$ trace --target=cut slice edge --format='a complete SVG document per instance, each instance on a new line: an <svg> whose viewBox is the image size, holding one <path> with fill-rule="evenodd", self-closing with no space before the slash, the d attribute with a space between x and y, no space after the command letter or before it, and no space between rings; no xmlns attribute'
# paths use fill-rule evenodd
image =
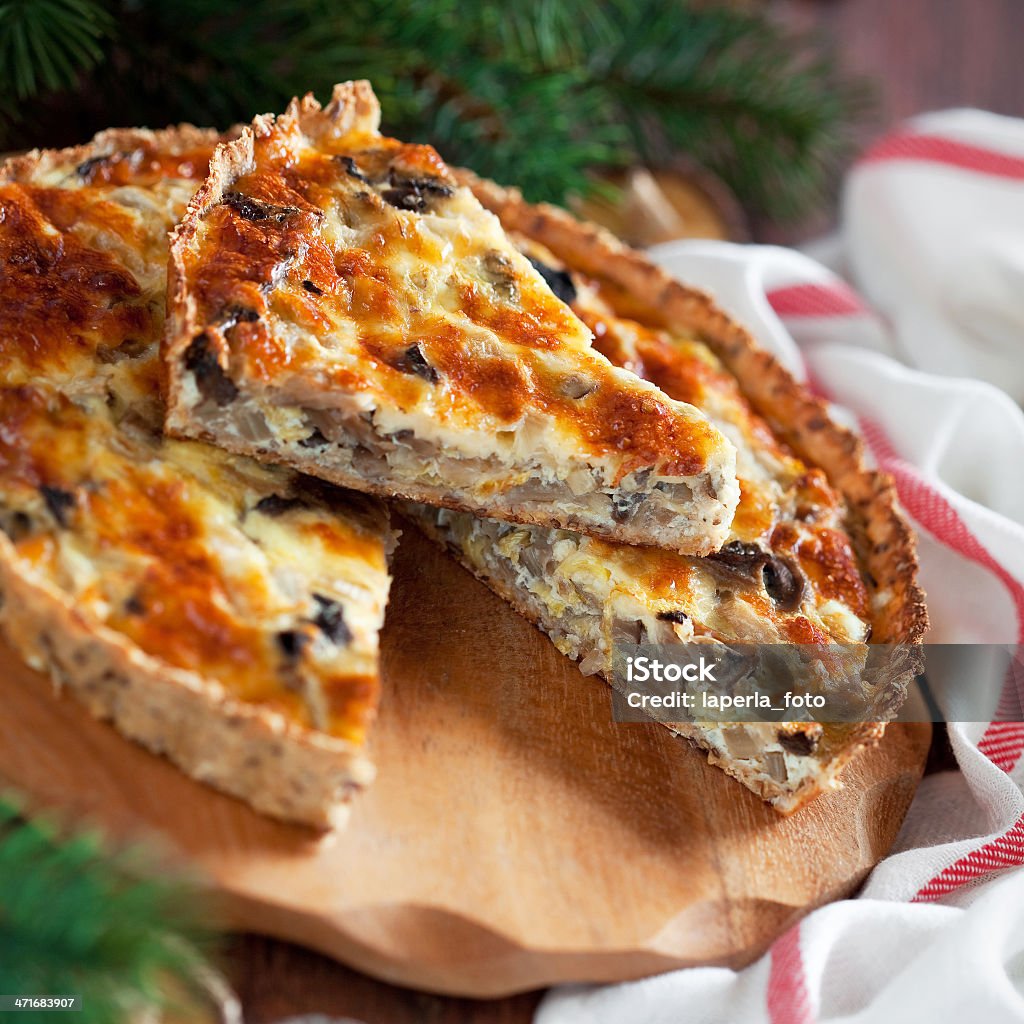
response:
<svg viewBox="0 0 1024 1024"><path fill-rule="evenodd" d="M389 580L386 563L396 538L383 505L360 495L345 496L317 482L241 459L195 441L167 442L151 431L149 419L92 394L66 394L64 377L43 367L30 385L4 386L0 396L15 403L37 396L53 416L3 439L18 448L14 464L37 448L47 473L54 469L78 489L77 469L103 465L103 479L131 488L135 475L159 466L211 516L209 532L195 537L183 521L167 537L187 535L187 543L214 545L254 539L237 527L231 480L246 488L246 508L270 503L257 529L266 570L243 605L271 640L281 628L305 630L296 644L321 649L320 633L346 636L309 668L303 684L318 693L267 702L201 659L162 656L163 649L95 615L77 583L96 523L85 524L78 544L76 518L101 492L85 486L73 501L44 474L31 508L25 504L26 483L13 468L0 487L0 536L0 628L18 656L128 738L166 758L189 775L275 818L328 830L345 822L350 796L374 778L366 742L377 700L378 644ZM133 184L145 191L163 172L163 160L193 149L213 151L217 134L187 125L158 131L119 129L102 132L91 143L65 150L36 151L8 162L0 171L0 187L13 182L58 196L81 188L117 203L118 184ZM287 569L289 600L278 601L272 618L256 621L271 576L281 568L281 545L322 529L325 545L341 545L330 581L342 588L351 618L346 626L334 601L323 604L322 580ZM185 203L181 182L192 177L189 167L149 205L134 195L125 202L123 216L138 218L138 266L147 270L155 233L166 239L166 204ZM323 704L327 686L341 686L348 680L369 688L352 719ZM69 468L60 456L60 435L68 431L80 440L88 460ZM137 552L125 547L105 569L126 568L116 582L138 586L143 577L132 571ZM105 176L107 159L121 161L116 171L130 180L95 186L86 180L94 171ZM141 360L158 365L157 346L147 345L124 372L134 380ZM169 640L174 645L197 624L184 618ZM195 551L172 548L163 561L194 559ZM156 162L142 161L138 182L132 152L143 148ZM60 563L63 539L73 537L71 565ZM177 613L195 596L188 589L180 604L159 602ZM39 540L29 556L16 542L26 536ZM141 605L130 608L137 627L149 612ZM100 586L87 600L102 605L107 595ZM359 580L349 578L354 558L361 564ZM311 605L318 621L306 619L305 603ZM215 549L210 548L210 565L221 564ZM162 549L155 545L150 553L159 562ZM116 530L103 543L118 543Z"/></svg>
<svg viewBox="0 0 1024 1024"><path fill-rule="evenodd" d="M884 734L884 722L821 723L817 722L737 721L722 723L659 720L662 725L708 752L709 760L781 812L788 815L837 785L841 771L864 746L876 742ZM556 611L543 596L550 583L521 559L515 562L500 552L497 536L501 523L405 502L400 510L416 527L542 632L546 634L560 651L579 663L586 674L596 672L625 699L630 691L611 669L613 655L608 646L604 618L609 609L598 596L589 593L583 581L575 579L576 603L571 613ZM921 666L917 657L888 657L873 681L893 699L905 691ZM557 532L535 527L519 527L531 534L530 546L534 553L550 549L558 540Z"/></svg>
<svg viewBox="0 0 1024 1024"><path fill-rule="evenodd" d="M615 289L646 321L669 331L687 330L704 342L738 382L745 397L779 437L811 465L820 467L847 500L851 513L850 532L864 566L887 599L874 608L872 643L922 644L929 625L924 592L920 586L916 538L889 474L867 467L862 439L832 418L827 403L810 392L771 353L757 343L750 331L724 312L708 293L683 283L600 227L577 220L568 212L549 204L528 204L517 189L500 186L459 168L456 174L502 222L507 231L516 231L544 246L571 269L590 276Z"/></svg>
<svg viewBox="0 0 1024 1024"><path fill-rule="evenodd" d="M168 760L192 778L239 799L268 816L326 830L341 827L348 818L351 793L372 783L376 768L362 748L323 732L293 725L285 717L217 692L203 675L171 666L137 648L114 630L85 622L65 594L19 570L11 543L0 533L0 592L5 597L1 619L5 638L31 669L48 674L58 691L66 690L95 717L112 723L119 733Z"/></svg>
<svg viewBox="0 0 1024 1024"><path fill-rule="evenodd" d="M224 326L200 307L193 267L204 247L207 219L218 215L240 180L258 169L262 148L292 135L343 148L345 136L377 138L379 111L368 82L336 85L331 101L322 109L312 96L293 101L284 115L259 117L239 138L218 148L209 173L172 238L165 358L168 376L167 430L179 436L202 437L231 451L290 466L350 488L522 522L568 528L635 544L650 544L698 554L716 550L725 538L739 496L733 447L700 412L612 364L589 346L589 333L508 240L496 220L448 176L445 187L483 223L516 280L577 325L580 337L559 356L565 363L549 384L553 395L568 379L586 379L585 393L539 402L534 394L545 387L541 356L512 348L498 331L487 343L507 346L499 370L520 359L532 359L529 403L523 405L523 422L537 421L522 437L473 411L478 395L493 389L484 361L465 339L487 333L477 324L451 345L469 384L425 362L424 348L441 341L404 335L405 355L374 357L381 380L405 361L403 387L415 393L402 405L385 392L343 394L344 388L322 386L323 366L300 371L292 367L278 379L255 378L249 368L236 323ZM268 308L248 313L276 346L281 324L265 296L312 283L269 280L260 287ZM443 421L417 411L434 407L432 387L464 417L476 416L471 430L463 420ZM611 442L607 424L625 415L623 437ZM455 261L458 274L477 262L474 257ZM392 217L413 217L411 213L384 210ZM551 350L542 354L547 363L556 362ZM450 173L437 158L438 175ZM320 302L322 289L314 284L315 301ZM576 407L596 402L590 413Z"/></svg>
<svg viewBox="0 0 1024 1024"><path fill-rule="evenodd" d="M536 241L573 270L600 279L603 289L614 289L631 307L630 314L667 330L693 332L730 370L753 407L800 456L823 469L849 502L851 533L864 571L876 584L872 615L873 642L900 649L891 662L893 692L905 690L922 665L920 647L929 622L917 575L916 541L888 475L865 468L861 440L831 419L825 404L810 393L705 294L681 284L603 230L581 223L557 207L528 205L518 193L459 171L483 202L501 218L506 229ZM840 772L861 749L880 740L886 727L882 721L835 725L790 722L783 727L798 736L815 732L814 755L805 755L780 745L779 724L748 723L728 726L734 735L745 735L750 756L739 758L729 750L728 733L699 723L663 723L708 751L712 761L785 814L794 812L822 792L839 784ZM488 534L486 523L459 516L462 525L453 531L441 511L407 506L404 511L421 529L555 641L565 654L584 659L603 643L599 629L590 628L585 651L580 636L565 644L565 625L493 549L491 536L469 544L456 533ZM780 759L785 768L781 784L770 764ZM589 668L604 673L603 658L594 655ZM757 642L757 637L732 637L735 642ZM536 575L531 582L541 591L544 582ZM530 528L536 538L546 533Z"/></svg>

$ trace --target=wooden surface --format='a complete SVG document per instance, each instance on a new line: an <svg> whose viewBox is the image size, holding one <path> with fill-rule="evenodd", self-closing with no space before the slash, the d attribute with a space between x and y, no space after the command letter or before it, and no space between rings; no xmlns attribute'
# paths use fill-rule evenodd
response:
<svg viewBox="0 0 1024 1024"><path fill-rule="evenodd" d="M6 653L0 691L0 774L42 804L76 809L119 834L154 833L211 882L230 925L301 943L389 981L460 995L496 996L566 981L617 981L695 964L746 965L807 908L848 894L890 846L921 775L928 746L928 726L899 726L844 773L845 786L785 820L657 723L620 725L612 720L609 690L598 678L585 678L546 639L410 527L400 543L383 645L381 713L372 738L378 780L357 800L345 832L326 838L261 817L239 802L191 781L166 762L125 741Z"/></svg>
<svg viewBox="0 0 1024 1024"><path fill-rule="evenodd" d="M1024 33L1024 4L1017 0L775 0L767 5L790 25L819 30L836 48L845 67L872 79L880 101L876 115L863 128L864 141L894 122L920 111L954 105L973 105L1015 115L1024 115L1024 63L1017 52ZM373 1024L524 1024L531 1019L540 993L483 1001L434 996L380 982L292 944L249 934L234 937L226 953L226 964L231 980L242 999L248 1024L269 1024L296 1013L323 1013ZM756 240L797 243L830 227L835 215L832 209L805 223L783 227L762 223L755 225ZM931 752L935 769L951 767L947 749L935 746Z"/></svg>
<svg viewBox="0 0 1024 1024"><path fill-rule="evenodd" d="M796 26L817 30L836 48L844 67L867 76L875 85L880 103L876 114L863 130L865 138L916 112L956 105L972 105L1018 116L1024 115L1024 65L1018 50L1024 34L1024 4L1017 0L774 0L768 6L784 20ZM238 940L231 950L230 972L243 1001L250 1024L268 1024L291 1012L322 1012L355 1018L368 1024L526 1024L532 1017L536 999L523 997L481 1003L425 996L372 981L296 948L248 936ZM797 244L834 224L834 209L805 224L780 227L763 223L757 226L757 240ZM932 751L937 769L951 767L944 747ZM944 744L943 731L936 736Z"/></svg>

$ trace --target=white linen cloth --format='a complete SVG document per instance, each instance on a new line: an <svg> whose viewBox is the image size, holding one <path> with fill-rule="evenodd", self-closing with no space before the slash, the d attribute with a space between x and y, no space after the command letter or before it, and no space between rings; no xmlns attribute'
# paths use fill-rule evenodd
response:
<svg viewBox="0 0 1024 1024"><path fill-rule="evenodd" d="M808 380L860 429L876 462L894 476L904 506L915 522L932 626L930 643L1013 643L1024 641L1024 415L1012 399L1024 400L1024 122L966 109L915 118L876 144L851 171L844 187L842 229L829 257L850 283L803 254L780 248L697 242L673 243L653 250L654 259L680 279L708 289L797 375ZM1024 725L954 722L948 727L959 769L924 779L891 854L876 867L857 898L834 903L814 912L776 941L769 953L744 971L699 967L620 986L563 988L552 991L540 1005L535 1024L662 1024L764 1021L799 1024L821 1021L1024 1021ZM994 711L1005 680L981 664L957 679L929 679L932 686L983 688Z"/></svg>

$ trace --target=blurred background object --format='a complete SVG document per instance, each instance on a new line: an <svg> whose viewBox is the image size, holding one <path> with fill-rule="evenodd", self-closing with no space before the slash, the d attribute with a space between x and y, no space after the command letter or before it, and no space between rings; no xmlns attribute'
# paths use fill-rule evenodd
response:
<svg viewBox="0 0 1024 1024"><path fill-rule="evenodd" d="M599 176L615 169L626 187L618 202L628 218L659 190L665 215L676 205L680 233L742 236L729 189L754 213L782 220L806 215L826 199L871 95L863 83L842 74L819 38L780 27L760 3L712 4L695 0L485 0L363 0L356 18L349 7L326 0L181 0L174 4L140 0L0 0L0 148L70 144L114 123L157 125L183 120L222 126L282 107L292 95L312 90L323 96L337 79L367 77L381 96L386 130L405 139L434 142L449 162L463 164L501 182L518 184L531 200L593 195ZM665 169L681 154L706 173L644 177L645 168ZM606 187L596 212L616 220L616 200ZM672 217L663 216L658 226L662 238Z"/></svg>
<svg viewBox="0 0 1024 1024"><path fill-rule="evenodd" d="M238 1001L208 961L213 949L213 933L198 890L182 877L167 874L156 858L137 847L115 850L95 832L63 829L51 821L23 816L14 800L0 796L0 993L11 995L80 996L81 1006L74 1019L80 1024L241 1024ZM36 1010L30 1018L41 1023L66 1019L63 1012Z"/></svg>
<svg viewBox="0 0 1024 1024"><path fill-rule="evenodd" d="M750 238L745 214L734 194L722 180L691 160L680 156L661 169L635 166L623 171L606 173L600 180L610 186L609 190L595 189L586 195L569 196L569 205L578 216L601 224L630 245L644 247L681 238L695 238L745 241Z"/></svg>

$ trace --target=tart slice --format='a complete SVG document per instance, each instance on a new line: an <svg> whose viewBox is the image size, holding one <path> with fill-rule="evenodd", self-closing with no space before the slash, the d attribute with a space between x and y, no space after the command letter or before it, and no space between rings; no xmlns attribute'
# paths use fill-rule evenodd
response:
<svg viewBox="0 0 1024 1024"><path fill-rule="evenodd" d="M168 429L268 461L283 463L348 487L523 522L566 527L619 540L702 554L717 549L725 538L737 497L734 449L702 414L615 366L591 347L591 333L508 240L499 223L452 174L432 147L402 143L378 133L378 104L367 82L339 84L325 109L308 96L279 117L260 117L240 138L217 151L210 174L173 237L166 357L169 375Z"/></svg>
<svg viewBox="0 0 1024 1024"><path fill-rule="evenodd" d="M518 243L594 332L597 345L612 361L654 381L664 390L701 408L736 446L741 497L727 542L719 552L700 558L647 548L628 547L566 531L505 524L420 505L405 508L416 523L548 635L586 673L601 673L614 687L624 688L614 657L617 645L653 644L784 645L807 659L809 685L821 666L837 721L720 723L683 720L665 724L710 751L711 760L786 814L836 783L840 770L862 746L877 739L904 697L920 658L912 650L921 640L928 621L919 587L914 540L887 478L862 467L858 440L830 420L826 410L702 294L687 289L608 236L552 208L527 206L515 192L474 181L483 201L501 215L507 230L522 232ZM891 646L869 662L868 641Z"/></svg>
<svg viewBox="0 0 1024 1024"><path fill-rule="evenodd" d="M387 555L394 541L385 509L372 499L191 441L172 441L163 437L159 347L163 324L167 234L206 170L217 136L185 127L164 132L105 132L87 147L20 157L0 170L0 485L0 628L20 655L129 737L166 756L189 774L280 818L326 828L343 820L348 797L374 774L364 748L378 700L378 638L389 586Z"/></svg>

